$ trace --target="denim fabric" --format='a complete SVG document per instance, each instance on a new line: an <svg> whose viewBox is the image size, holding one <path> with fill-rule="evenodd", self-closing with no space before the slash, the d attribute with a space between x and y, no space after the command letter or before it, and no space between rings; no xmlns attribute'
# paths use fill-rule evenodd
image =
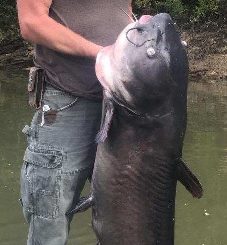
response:
<svg viewBox="0 0 227 245"><path fill-rule="evenodd" d="M94 162L96 150L95 137L99 128L101 116L101 102L92 101L82 98L77 98L61 91L55 89L47 85L43 100L43 105L48 105L51 110L59 112L51 114L46 113L44 119L44 125L41 127L42 115L42 111L37 111L34 116L32 121L31 126L26 125L23 131L27 136L28 142L28 146L25 152L23 165L21 172L21 194L24 216L29 224L28 245L65 245L67 241L68 233L72 217L67 216L66 212L73 208L77 202L84 185L92 170Z"/></svg>

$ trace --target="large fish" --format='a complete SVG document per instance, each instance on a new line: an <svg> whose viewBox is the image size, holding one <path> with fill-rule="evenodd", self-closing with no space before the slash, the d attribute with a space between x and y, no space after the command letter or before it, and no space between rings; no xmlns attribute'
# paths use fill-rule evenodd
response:
<svg viewBox="0 0 227 245"><path fill-rule="evenodd" d="M174 221L176 184L178 179L195 197L200 198L203 192L200 183L182 160L182 150L187 118L187 96L188 62L185 48L171 18L168 14L158 14L153 17L149 16L143 16L137 21L128 25L121 33L114 44L103 49L98 55L96 65L96 73L104 89L104 118L98 138L101 142L98 147L97 155L92 180L92 194L79 203L73 212L81 211L92 205L93 227L100 245L174 245Z"/></svg>

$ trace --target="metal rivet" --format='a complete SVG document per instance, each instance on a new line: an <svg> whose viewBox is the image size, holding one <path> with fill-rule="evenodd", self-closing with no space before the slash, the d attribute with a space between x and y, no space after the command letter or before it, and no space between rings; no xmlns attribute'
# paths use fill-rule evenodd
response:
<svg viewBox="0 0 227 245"><path fill-rule="evenodd" d="M181 41L181 44L186 47L188 46L186 41Z"/></svg>

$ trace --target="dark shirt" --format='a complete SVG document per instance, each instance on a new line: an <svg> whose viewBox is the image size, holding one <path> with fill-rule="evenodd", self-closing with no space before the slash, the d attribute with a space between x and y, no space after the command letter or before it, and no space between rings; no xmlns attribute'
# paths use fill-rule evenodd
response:
<svg viewBox="0 0 227 245"><path fill-rule="evenodd" d="M121 9L128 12L130 3L132 1L126 0L53 0L49 13L50 17L87 39L99 45L106 46L114 43L118 35L129 22L129 19ZM85 97L91 99L98 99L102 97L102 89L95 75L95 60L91 58L64 54L50 49L40 45L36 45L35 50L35 62L45 70L46 78L47 82L59 89L70 93L77 96Z"/></svg>

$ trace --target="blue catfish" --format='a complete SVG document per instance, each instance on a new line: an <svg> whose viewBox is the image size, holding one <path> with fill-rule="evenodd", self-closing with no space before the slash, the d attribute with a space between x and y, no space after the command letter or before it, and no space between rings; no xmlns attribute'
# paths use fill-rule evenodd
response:
<svg viewBox="0 0 227 245"><path fill-rule="evenodd" d="M194 197L200 198L203 192L201 184L182 159L182 151L187 119L187 97L188 61L185 48L170 16L164 13L153 16L142 16L138 21L131 23L122 31L114 44L103 49L98 55L96 65L97 76L104 89L104 106L103 121L97 138L99 142L92 180L92 194L79 203L73 212L78 212L92 205L92 221L99 245L174 245L174 222L176 186L178 179Z"/></svg>

